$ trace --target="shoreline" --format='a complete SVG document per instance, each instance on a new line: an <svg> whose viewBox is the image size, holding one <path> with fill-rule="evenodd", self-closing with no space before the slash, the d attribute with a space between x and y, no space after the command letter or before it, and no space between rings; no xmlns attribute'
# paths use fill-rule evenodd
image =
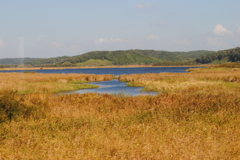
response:
<svg viewBox="0 0 240 160"><path fill-rule="evenodd" d="M0 72L1 71L7 70L5 71L12 70L49 70L66 69L81 69L98 68L134 68L149 67L149 68L154 67L205 67L209 65L191 65L175 66L160 66L144 65L126 65L124 66L96 66L80 67L33 67L29 68L25 67L21 68L0 68Z"/></svg>

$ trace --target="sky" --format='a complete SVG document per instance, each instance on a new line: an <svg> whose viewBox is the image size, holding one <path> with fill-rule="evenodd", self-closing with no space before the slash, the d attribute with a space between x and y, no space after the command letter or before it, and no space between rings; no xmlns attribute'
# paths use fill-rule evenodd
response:
<svg viewBox="0 0 240 160"><path fill-rule="evenodd" d="M40 0L0 0L0 58L16 58L21 57L44 58L79 55L91 51L107 51L137 49L146 49L174 51L212 50L216 51L240 46L240 0Z"/></svg>

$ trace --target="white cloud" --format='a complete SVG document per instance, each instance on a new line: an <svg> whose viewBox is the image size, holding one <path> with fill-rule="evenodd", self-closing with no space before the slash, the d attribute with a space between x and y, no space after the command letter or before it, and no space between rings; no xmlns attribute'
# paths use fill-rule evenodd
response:
<svg viewBox="0 0 240 160"><path fill-rule="evenodd" d="M53 47L57 49L62 47L62 45L61 44L54 41L52 41L51 44Z"/></svg>
<svg viewBox="0 0 240 160"><path fill-rule="evenodd" d="M118 43L124 41L120 38L109 38L111 39L98 38L98 39L93 42L100 44L103 43Z"/></svg>
<svg viewBox="0 0 240 160"><path fill-rule="evenodd" d="M160 20L159 25L165 25L168 24L164 21L161 21Z"/></svg>
<svg viewBox="0 0 240 160"><path fill-rule="evenodd" d="M230 35L233 33L231 31L225 28L220 24L218 24L218 26L217 24L213 30L213 33L216 35L221 36L226 35Z"/></svg>
<svg viewBox="0 0 240 160"><path fill-rule="evenodd" d="M135 7L141 9L149 8L153 5L152 4L148 4L142 5L144 4L139 4Z"/></svg>
<svg viewBox="0 0 240 160"><path fill-rule="evenodd" d="M206 40L207 44L214 47L218 47L226 45L223 41L221 37L207 37Z"/></svg>
<svg viewBox="0 0 240 160"><path fill-rule="evenodd" d="M155 23L150 24L156 27L160 27L168 25L169 24L165 21L159 21Z"/></svg>
<svg viewBox="0 0 240 160"><path fill-rule="evenodd" d="M173 43L177 45L190 45L190 42L186 39L176 40L178 39L172 39L172 43Z"/></svg>
<svg viewBox="0 0 240 160"><path fill-rule="evenodd" d="M23 37L19 37L18 40L18 56L21 57L25 57L25 38Z"/></svg>
<svg viewBox="0 0 240 160"><path fill-rule="evenodd" d="M146 40L160 40L160 37L155 35L151 35L147 37L146 36Z"/></svg>
<svg viewBox="0 0 240 160"><path fill-rule="evenodd" d="M119 38L112 38L107 42L112 43L116 43L124 41L123 40Z"/></svg>
<svg viewBox="0 0 240 160"><path fill-rule="evenodd" d="M67 52L74 53L78 53L80 51L81 47L77 44L72 44L74 45L69 46L67 50L69 51Z"/></svg>
<svg viewBox="0 0 240 160"><path fill-rule="evenodd" d="M97 38L99 39L95 40L95 43L104 43L106 40L103 38Z"/></svg>
<svg viewBox="0 0 240 160"><path fill-rule="evenodd" d="M240 26L237 30L238 33L240 33Z"/></svg>
<svg viewBox="0 0 240 160"><path fill-rule="evenodd" d="M5 44L0 38L0 49L4 47L5 45Z"/></svg>

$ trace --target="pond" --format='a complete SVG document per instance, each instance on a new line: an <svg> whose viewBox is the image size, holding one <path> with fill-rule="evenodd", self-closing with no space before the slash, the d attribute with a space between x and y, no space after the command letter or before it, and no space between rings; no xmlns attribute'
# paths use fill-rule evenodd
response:
<svg viewBox="0 0 240 160"><path fill-rule="evenodd" d="M94 82L88 84L91 84L99 86L99 88L87 89L83 89L75 91L67 92L67 94L76 93L81 93L79 94L88 93L95 93L93 92L101 93L116 94L123 94L129 96L147 95L156 95L159 93L157 92L140 91L144 88L142 87L128 87L126 82L120 82L116 79L114 79L110 81Z"/></svg>

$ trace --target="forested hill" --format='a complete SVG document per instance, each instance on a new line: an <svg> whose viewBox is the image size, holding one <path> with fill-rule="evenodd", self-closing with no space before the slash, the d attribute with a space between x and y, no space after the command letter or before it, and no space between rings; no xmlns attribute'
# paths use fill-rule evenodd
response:
<svg viewBox="0 0 240 160"><path fill-rule="evenodd" d="M236 48L225 50L223 50L211 53L211 54L201 56L201 57L196 59L196 62L199 63L205 64L210 63L217 63L234 62L239 62L240 60L240 47L236 47Z"/></svg>
<svg viewBox="0 0 240 160"><path fill-rule="evenodd" d="M36 60L39 58L31 58L25 57L27 58L8 58L0 59L0 65L12 65L10 64L15 65L16 65L24 63L30 61Z"/></svg>
<svg viewBox="0 0 240 160"><path fill-rule="evenodd" d="M53 58L41 59L25 62L25 66L41 67L62 66L93 66L116 65L124 65L153 64L157 64L161 65L162 64L174 63L185 62L183 63L195 62L196 58L198 58L204 55L208 55L214 51L207 51L203 50L199 51L181 52L156 51L154 50L120 50L118 51L96 51L90 52L80 55L70 57L64 56L66 57L59 57Z"/></svg>

